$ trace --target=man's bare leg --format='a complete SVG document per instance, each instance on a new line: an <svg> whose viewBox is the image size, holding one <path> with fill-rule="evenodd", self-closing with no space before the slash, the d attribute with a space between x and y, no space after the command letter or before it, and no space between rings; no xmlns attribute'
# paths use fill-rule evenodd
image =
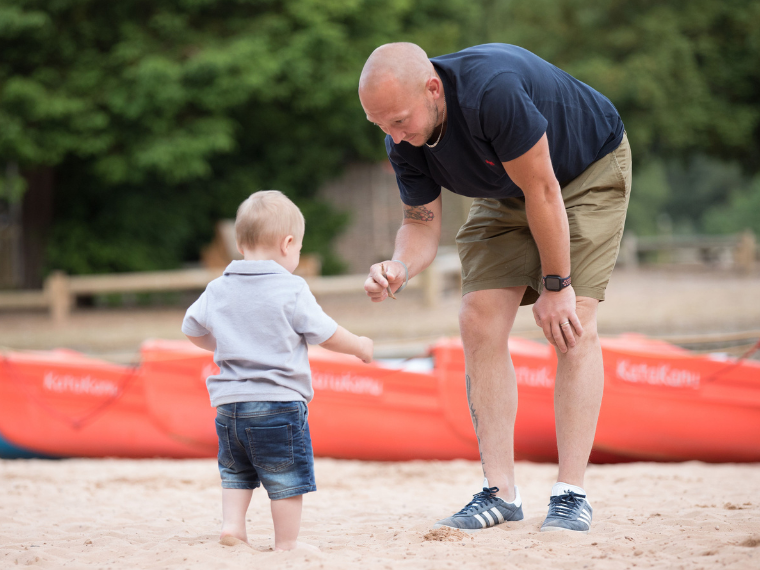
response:
<svg viewBox="0 0 760 570"><path fill-rule="evenodd" d="M517 407L517 390L515 373L508 347L508 339L525 287L516 287L472 292L464 295L460 312L460 327L465 353L468 400L473 423L478 439L484 474L490 486L499 488L498 496L509 502L515 499L514 484L514 425Z"/></svg>
<svg viewBox="0 0 760 570"><path fill-rule="evenodd" d="M576 337L577 345L563 354L557 349L558 365L554 394L555 416L559 462L558 481L583 488L584 484L584 476L592 446L603 393L604 377L602 354L597 331L597 309L599 301L586 297L576 297L577 314L583 328L583 336Z"/></svg>

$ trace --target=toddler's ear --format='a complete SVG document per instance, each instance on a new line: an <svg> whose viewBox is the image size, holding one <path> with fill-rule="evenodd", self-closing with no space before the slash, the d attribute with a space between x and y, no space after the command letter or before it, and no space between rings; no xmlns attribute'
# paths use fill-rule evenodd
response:
<svg viewBox="0 0 760 570"><path fill-rule="evenodd" d="M244 256L245 255L243 250L239 243L236 242L236 246L237 250L240 254Z"/></svg>
<svg viewBox="0 0 760 570"><path fill-rule="evenodd" d="M287 235L281 242L281 251L283 255L287 255L289 248L295 244L295 239L293 235Z"/></svg>

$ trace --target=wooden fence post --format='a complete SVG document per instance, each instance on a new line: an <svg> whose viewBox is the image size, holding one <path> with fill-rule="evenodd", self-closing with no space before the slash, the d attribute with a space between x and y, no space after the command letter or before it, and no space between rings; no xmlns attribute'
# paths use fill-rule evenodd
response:
<svg viewBox="0 0 760 570"><path fill-rule="evenodd" d="M754 233L751 229L747 229L741 233L740 237L734 252L734 261L737 267L744 272L751 273L754 268L757 252L757 245Z"/></svg>
<svg viewBox="0 0 760 570"><path fill-rule="evenodd" d="M629 268L634 269L638 267L638 244L636 235L630 231L624 233L621 243L618 259L627 270Z"/></svg>
<svg viewBox="0 0 760 570"><path fill-rule="evenodd" d="M69 283L69 279L67 275L60 271L54 271L45 281L44 288L49 304L51 317L56 325L62 325L67 321L71 310L72 300Z"/></svg>
<svg viewBox="0 0 760 570"><path fill-rule="evenodd" d="M443 286L442 281L442 277L436 259L430 265L420 276L423 282L423 302L426 307L431 308L438 306L442 291Z"/></svg>

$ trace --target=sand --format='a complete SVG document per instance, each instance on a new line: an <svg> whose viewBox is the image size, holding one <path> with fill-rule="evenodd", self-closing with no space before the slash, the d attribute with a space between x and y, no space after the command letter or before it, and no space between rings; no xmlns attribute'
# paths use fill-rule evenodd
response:
<svg viewBox="0 0 760 570"><path fill-rule="evenodd" d="M217 534L221 515L219 478L214 460L0 460L0 567L185 569L294 568L434 569L463 568L760 568L760 465L654 464L590 465L585 483L595 514L590 534L538 533L556 471L555 465L519 463L516 469L527 519L468 535L459 532L431 531L432 523L462 507L477 489L481 476L479 463L465 461L382 463L317 459L316 467L318 491L305 497L301 540L319 546L321 553L273 553L272 524L265 492L256 490L249 512L248 531L251 545L221 546Z"/></svg>

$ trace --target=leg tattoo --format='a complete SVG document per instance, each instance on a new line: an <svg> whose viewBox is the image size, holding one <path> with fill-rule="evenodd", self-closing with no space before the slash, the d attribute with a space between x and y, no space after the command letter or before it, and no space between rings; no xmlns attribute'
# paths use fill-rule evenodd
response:
<svg viewBox="0 0 760 570"><path fill-rule="evenodd" d="M471 417L476 434L477 439L479 448L481 463L485 472L485 468L484 461L482 451L480 448L480 440L478 432L478 426L479 424L477 415L471 396L471 380L469 376L470 375L466 375L466 389L467 397L469 405Z"/></svg>

